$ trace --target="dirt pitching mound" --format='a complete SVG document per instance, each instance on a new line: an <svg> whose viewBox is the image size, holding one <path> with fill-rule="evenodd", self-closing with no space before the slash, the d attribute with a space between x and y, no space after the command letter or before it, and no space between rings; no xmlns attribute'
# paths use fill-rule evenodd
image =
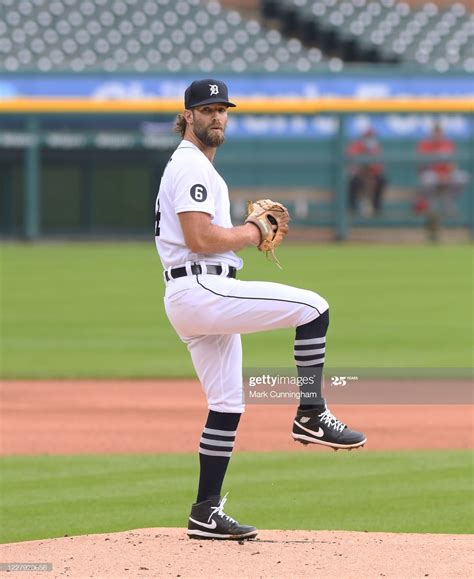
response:
<svg viewBox="0 0 474 579"><path fill-rule="evenodd" d="M192 578L227 577L333 577L339 578L422 577L473 577L469 562L473 536L459 535L402 534L335 531L261 531L257 540L239 543L226 541L197 541L188 539L183 528L157 528L118 533L69 537L47 540L1 545L2 562L20 562L51 563L54 577L84 578L89 577L188 577ZM10 572L8 577L40 576L41 573L20 573Z"/></svg>

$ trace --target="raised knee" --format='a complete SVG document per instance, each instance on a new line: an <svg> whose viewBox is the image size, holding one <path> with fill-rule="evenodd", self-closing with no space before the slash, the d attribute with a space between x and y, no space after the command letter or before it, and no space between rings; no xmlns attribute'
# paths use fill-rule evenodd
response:
<svg viewBox="0 0 474 579"><path fill-rule="evenodd" d="M325 298L314 292L311 292L312 296L312 303L311 305L318 311L320 315L329 309L329 304L327 300Z"/></svg>
<svg viewBox="0 0 474 579"><path fill-rule="evenodd" d="M320 296L319 296L320 298L321 310L319 311L324 312L325 312L329 310L329 305L328 301Z"/></svg>
<svg viewBox="0 0 474 579"><path fill-rule="evenodd" d="M297 339L303 339L315 337L322 337L326 335L328 329L329 323L329 309L326 310L309 322L305 323L296 327Z"/></svg>

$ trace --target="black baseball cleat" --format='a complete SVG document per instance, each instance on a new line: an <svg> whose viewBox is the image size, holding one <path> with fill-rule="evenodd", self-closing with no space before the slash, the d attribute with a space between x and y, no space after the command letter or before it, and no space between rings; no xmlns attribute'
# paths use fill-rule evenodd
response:
<svg viewBox="0 0 474 579"><path fill-rule="evenodd" d="M231 517L225 514L223 510L227 497L227 493L222 499L218 496L213 496L206 500L199 503L193 504L189 518L187 535L191 538L196 539L240 540L255 538L258 532L256 528L252 526L241 525Z"/></svg>
<svg viewBox="0 0 474 579"><path fill-rule="evenodd" d="M335 449L350 449L359 447L364 445L366 441L366 437L363 433L351 430L345 424L340 421L326 408L322 413L318 410L310 410L298 409L296 417L293 424L292 435L295 440L304 444L314 443L331 447Z"/></svg>

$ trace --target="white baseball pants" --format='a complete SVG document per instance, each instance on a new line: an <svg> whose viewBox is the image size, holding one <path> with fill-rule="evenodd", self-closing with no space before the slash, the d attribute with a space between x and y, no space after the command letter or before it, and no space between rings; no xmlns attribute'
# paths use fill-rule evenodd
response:
<svg viewBox="0 0 474 579"><path fill-rule="evenodd" d="M167 283L164 301L166 313L172 325L190 352L196 372L206 395L209 409L219 412L240 413L244 411L243 391L241 334L299 326L311 322L330 307L325 299L311 291L271 282L243 281L216 275L200 275L178 278Z"/></svg>

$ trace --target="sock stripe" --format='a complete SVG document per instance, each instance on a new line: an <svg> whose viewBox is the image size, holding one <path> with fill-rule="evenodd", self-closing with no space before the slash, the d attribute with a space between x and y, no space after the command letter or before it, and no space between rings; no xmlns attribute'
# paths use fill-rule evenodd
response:
<svg viewBox="0 0 474 579"><path fill-rule="evenodd" d="M229 447L215 447L204 444L201 443L199 447L199 453L203 450L207 450L219 452L225 452L232 453L233 449L232 447L228 448Z"/></svg>
<svg viewBox="0 0 474 579"><path fill-rule="evenodd" d="M300 346L295 345L295 351L302 352L308 351L317 348L325 348L326 344L324 343L320 343L322 344L312 344Z"/></svg>
<svg viewBox="0 0 474 579"><path fill-rule="evenodd" d="M202 436L200 440L200 444L201 442L207 446L226 447L233 448L235 442L231 441L224 441L208 439L203 436Z"/></svg>
<svg viewBox="0 0 474 579"><path fill-rule="evenodd" d="M326 337L318 337L320 338L300 339L296 339L294 343L295 343L295 346L300 346L314 344L320 344L325 343L326 339Z"/></svg>
<svg viewBox="0 0 474 579"><path fill-rule="evenodd" d="M307 362L309 357L310 360L317 360L320 358L324 358L325 354L320 354L314 355L314 354L311 356L295 356L295 360L302 360L303 362Z"/></svg>
<svg viewBox="0 0 474 579"><path fill-rule="evenodd" d="M210 440L217 440L231 442L235 441L235 436L228 436L216 435L208 434L203 432L203 436L205 435L206 438Z"/></svg>
<svg viewBox="0 0 474 579"><path fill-rule="evenodd" d="M305 350L294 350L294 356L297 357L305 357L317 355L326 353L325 352L325 348L319 348L321 349Z"/></svg>
<svg viewBox="0 0 474 579"><path fill-rule="evenodd" d="M212 429L204 426L203 433L224 436L228 437L232 436L235 437L237 430L231 431L224 430Z"/></svg>
<svg viewBox="0 0 474 579"><path fill-rule="evenodd" d="M200 451L200 454L217 457L225 457L229 458L232 456L232 452L217 451L200 448L199 453Z"/></svg>
<svg viewBox="0 0 474 579"><path fill-rule="evenodd" d="M322 365L325 360L324 356L323 358L317 359L305 360L307 361L300 360L296 360L296 365L297 367L308 366L313 366Z"/></svg>

